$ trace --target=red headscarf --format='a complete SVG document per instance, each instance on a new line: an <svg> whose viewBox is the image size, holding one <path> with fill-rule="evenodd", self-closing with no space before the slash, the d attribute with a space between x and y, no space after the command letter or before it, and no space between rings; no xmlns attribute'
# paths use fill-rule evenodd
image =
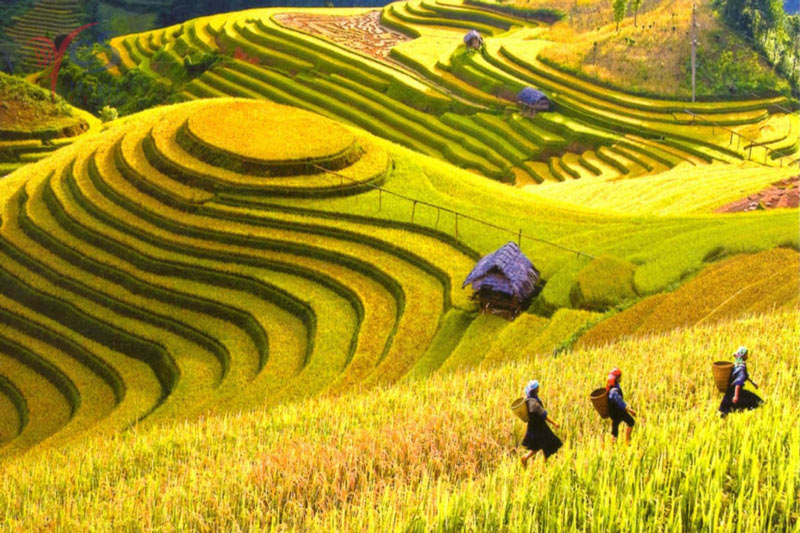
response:
<svg viewBox="0 0 800 533"><path fill-rule="evenodd" d="M621 376L621 372L619 368L615 368L611 370L608 376L606 389L608 392L612 386L616 385L617 377Z"/></svg>

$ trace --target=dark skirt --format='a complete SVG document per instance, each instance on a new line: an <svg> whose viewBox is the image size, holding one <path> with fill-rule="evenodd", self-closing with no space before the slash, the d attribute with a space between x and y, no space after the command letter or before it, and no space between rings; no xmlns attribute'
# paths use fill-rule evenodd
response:
<svg viewBox="0 0 800 533"><path fill-rule="evenodd" d="M738 402L734 404L733 399L735 392L735 387L731 385L726 392L722 400L718 411L725 415L733 411L753 410L764 403L762 399L752 392L744 388L740 389Z"/></svg>
<svg viewBox="0 0 800 533"><path fill-rule="evenodd" d="M612 421L611 430L612 437L618 438L618 429L621 422L625 422L629 427L633 427L635 424L634 418L624 409L619 408L615 403L609 403L609 415Z"/></svg>
<svg viewBox="0 0 800 533"><path fill-rule="evenodd" d="M529 450L534 451L542 450L546 458L555 453L563 444L561 440L554 434L548 424L540 420L529 422L522 445Z"/></svg>

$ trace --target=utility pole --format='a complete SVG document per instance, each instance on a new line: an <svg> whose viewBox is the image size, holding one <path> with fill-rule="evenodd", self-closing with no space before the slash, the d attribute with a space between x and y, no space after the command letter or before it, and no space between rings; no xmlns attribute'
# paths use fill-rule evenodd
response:
<svg viewBox="0 0 800 533"><path fill-rule="evenodd" d="M696 5L693 1L691 27L691 57L692 79L692 102L695 102L696 86L696 47L697 43L696 30L697 26L696 19Z"/></svg>

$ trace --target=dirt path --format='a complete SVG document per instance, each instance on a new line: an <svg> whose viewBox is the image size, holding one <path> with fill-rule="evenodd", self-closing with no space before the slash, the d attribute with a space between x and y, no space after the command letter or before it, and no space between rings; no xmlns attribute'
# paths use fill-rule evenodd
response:
<svg viewBox="0 0 800 533"><path fill-rule="evenodd" d="M353 16L341 16L300 13L284 13L275 16L275 20L281 24L311 34L321 36L329 40L380 60L386 60L392 47L401 42L411 40L408 36L381 25L380 22L381 10L374 10L363 15Z"/></svg>
<svg viewBox="0 0 800 533"><path fill-rule="evenodd" d="M745 212L760 209L793 208L797 208L800 204L800 175L776 182L770 187L740 200L730 203L717 209L715 213L722 213Z"/></svg>

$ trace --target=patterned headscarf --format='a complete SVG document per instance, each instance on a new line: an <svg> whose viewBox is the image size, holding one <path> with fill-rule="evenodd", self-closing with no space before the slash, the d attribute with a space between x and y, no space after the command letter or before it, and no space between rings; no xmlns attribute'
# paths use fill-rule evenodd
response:
<svg viewBox="0 0 800 533"><path fill-rule="evenodd" d="M525 388L524 393L526 398L529 397L538 390L539 386L539 384L538 380L531 380L527 385Z"/></svg>
<svg viewBox="0 0 800 533"><path fill-rule="evenodd" d="M738 365L744 364L744 360L742 358L749 353L746 347L742 346L740 346L737 351L733 354L735 359L735 364Z"/></svg>
<svg viewBox="0 0 800 533"><path fill-rule="evenodd" d="M621 376L621 370L618 368L613 368L610 372L607 378L607 387L606 385L607 392L611 387L616 386L617 378Z"/></svg>

